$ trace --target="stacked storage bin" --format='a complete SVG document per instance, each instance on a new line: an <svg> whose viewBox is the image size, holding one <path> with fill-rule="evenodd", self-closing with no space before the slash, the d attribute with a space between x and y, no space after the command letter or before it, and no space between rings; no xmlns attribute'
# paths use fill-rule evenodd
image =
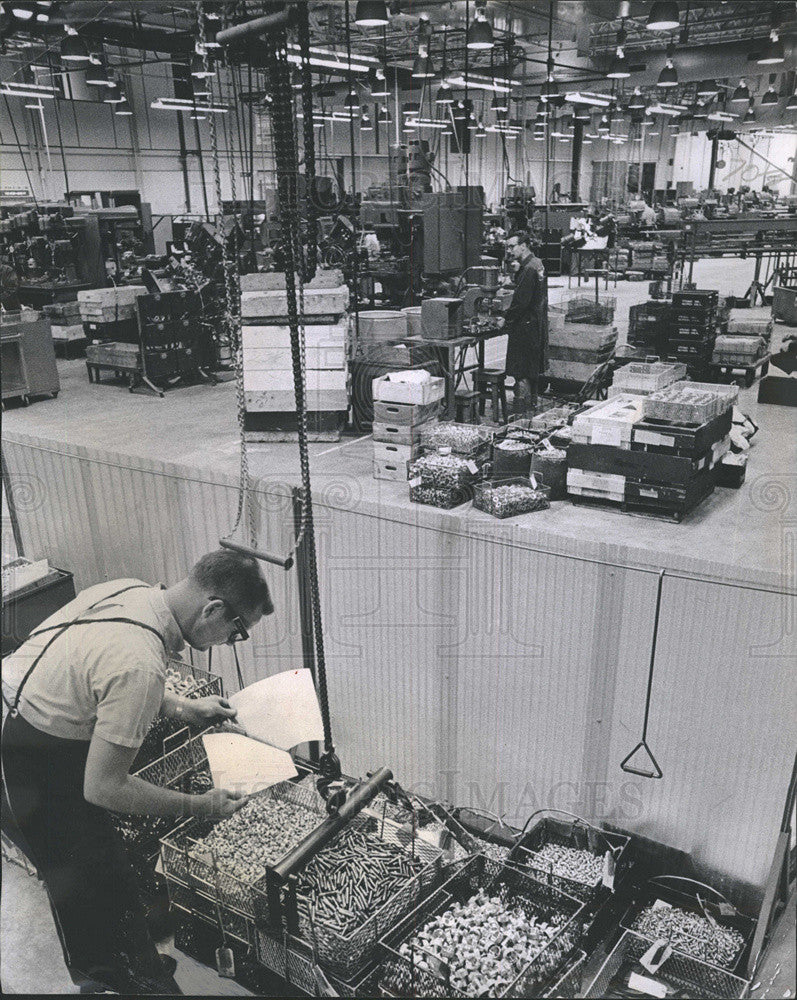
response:
<svg viewBox="0 0 797 1000"><path fill-rule="evenodd" d="M726 331L716 338L712 359L713 364L720 366L730 366L749 367L766 354L771 338L773 323L771 310L767 308L759 309L733 309L729 314Z"/></svg>
<svg viewBox="0 0 797 1000"><path fill-rule="evenodd" d="M296 435L298 426L284 273L256 273L241 277L241 311L242 321L243 375L245 401L245 434L249 440L290 439ZM321 270L304 289L306 380L306 404L310 434L316 439L337 439L345 423L348 405L346 353L349 291L339 270Z"/></svg>
<svg viewBox="0 0 797 1000"><path fill-rule="evenodd" d="M410 501L446 509L458 506L473 498L473 485L482 478L489 464L492 432L483 426L450 422L434 422L421 432L421 455L410 464Z"/></svg>
<svg viewBox="0 0 797 1000"><path fill-rule="evenodd" d="M596 367L611 358L615 349L618 333L613 323L616 300L612 297L577 294L562 303L551 307L549 311L549 362L548 373L551 377L585 382L593 373Z"/></svg>
<svg viewBox="0 0 797 1000"><path fill-rule="evenodd" d="M445 378L432 376L422 368L380 376L373 380L374 415L373 428L374 455L373 462L373 478L407 482L410 463L420 454L422 434L437 420L441 403L445 394Z"/></svg>
<svg viewBox="0 0 797 1000"><path fill-rule="evenodd" d="M686 365L669 363L652 360L643 362L632 362L622 367L615 372L612 385L608 389L609 398L623 394L648 395L670 384L685 379L687 371Z"/></svg>
<svg viewBox="0 0 797 1000"><path fill-rule="evenodd" d="M619 395L597 405L577 417L573 424L572 443L568 449L568 492L578 503L599 501L616 505L625 510L646 512L680 520L713 492L716 479L715 468L729 449L733 402L738 394L737 387L708 384L676 382L647 396Z"/></svg>
<svg viewBox="0 0 797 1000"><path fill-rule="evenodd" d="M716 317L718 302L718 292L714 290L692 290L673 293L669 324L668 358L673 361L686 363L690 377L697 378L705 378L710 363L716 334Z"/></svg>
<svg viewBox="0 0 797 1000"><path fill-rule="evenodd" d="M668 326L670 307L667 302L655 300L631 306L629 310L629 320L627 341L629 345L645 349L648 353L661 357L667 354Z"/></svg>
<svg viewBox="0 0 797 1000"><path fill-rule="evenodd" d="M110 288L102 288L82 290L77 292L77 300L86 338L92 341L112 341L126 343L138 343L138 327L136 317L136 299L147 294L147 290L144 286L130 285Z"/></svg>

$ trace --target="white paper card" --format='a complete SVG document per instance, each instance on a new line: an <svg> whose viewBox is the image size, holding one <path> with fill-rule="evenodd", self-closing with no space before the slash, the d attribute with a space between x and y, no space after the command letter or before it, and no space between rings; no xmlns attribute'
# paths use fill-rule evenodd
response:
<svg viewBox="0 0 797 1000"><path fill-rule="evenodd" d="M632 972L629 978L628 984L630 988L646 995L658 998L662 1000L667 997L667 989L664 984L636 973Z"/></svg>
<svg viewBox="0 0 797 1000"><path fill-rule="evenodd" d="M211 733L202 736L213 781L215 787L252 794L294 777L298 774L290 754L243 735L232 733Z"/></svg>
<svg viewBox="0 0 797 1000"><path fill-rule="evenodd" d="M634 441L639 443L657 445L671 447L675 446L675 438L657 433L639 430L634 430Z"/></svg>
<svg viewBox="0 0 797 1000"><path fill-rule="evenodd" d="M591 428L591 443L601 445L620 446L622 442L621 427L619 423L615 426L606 421L602 421Z"/></svg>
<svg viewBox="0 0 797 1000"><path fill-rule="evenodd" d="M322 719L312 675L309 668L282 672L250 685L229 697L228 702L239 711L235 722L251 737L287 751L300 743L324 739Z"/></svg>

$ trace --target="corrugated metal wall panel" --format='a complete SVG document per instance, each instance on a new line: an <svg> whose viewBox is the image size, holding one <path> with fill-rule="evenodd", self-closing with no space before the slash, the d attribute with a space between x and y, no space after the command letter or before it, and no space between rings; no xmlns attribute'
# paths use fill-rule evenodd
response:
<svg viewBox="0 0 797 1000"><path fill-rule="evenodd" d="M794 667L782 656L759 655L755 647L781 638L783 602L777 594L665 577L648 740L664 773L663 780L639 781L636 791L642 798L641 820L633 829L692 854L696 861L759 886L765 877L771 861L795 755L794 723L797 707ZM647 681L647 663L623 660L610 747L612 760L620 761L640 739Z"/></svg>
<svg viewBox="0 0 797 1000"><path fill-rule="evenodd" d="M217 547L220 537L228 533L233 523L237 496L234 486L199 481L179 470L143 460L128 460L114 454L77 447L3 442L11 479L26 488L18 497L31 496L30 502L17 505L25 549L31 557L46 555L53 564L73 572L78 590L105 579L128 577L170 583L180 578L199 556ZM295 574L270 567L266 569L276 613L258 627L255 641L242 645L239 652L244 683L302 665ZM276 552L288 552L290 542L283 511L273 515L277 524L269 524L269 506L259 503L259 519L265 531L278 542ZM222 675L227 691L238 690L233 653L222 646L213 651L212 669Z"/></svg>

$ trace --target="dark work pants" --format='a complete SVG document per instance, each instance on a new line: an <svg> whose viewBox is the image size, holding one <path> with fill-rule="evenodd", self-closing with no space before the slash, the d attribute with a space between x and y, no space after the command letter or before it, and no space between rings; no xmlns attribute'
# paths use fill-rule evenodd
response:
<svg viewBox="0 0 797 1000"><path fill-rule="evenodd" d="M180 993L173 979L164 975L159 956L147 928L145 916L125 850L107 812L87 802L82 794L89 743L61 739L42 733L19 716L8 715L2 730L2 765L7 800L29 856L46 886L67 967L75 983L96 982L122 993Z"/></svg>

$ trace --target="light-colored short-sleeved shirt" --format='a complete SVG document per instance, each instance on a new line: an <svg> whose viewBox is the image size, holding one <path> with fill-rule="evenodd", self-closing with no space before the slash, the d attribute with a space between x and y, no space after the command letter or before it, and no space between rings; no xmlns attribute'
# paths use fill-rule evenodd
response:
<svg viewBox="0 0 797 1000"><path fill-rule="evenodd" d="M110 743L138 749L161 707L165 688L165 670L169 657L183 648L184 641L176 620L164 601L163 589L131 579L111 581L87 589L40 625L39 629L80 618L98 621L114 617L125 617L152 627L163 637L163 641L150 630L126 623L76 625L59 635L46 651L25 684L19 704L19 714L34 727L47 734L69 740L89 741L95 731ZM3 661L3 696L12 703L21 679L54 633L47 632L31 638ZM135 587L117 596L109 596L128 587Z"/></svg>

